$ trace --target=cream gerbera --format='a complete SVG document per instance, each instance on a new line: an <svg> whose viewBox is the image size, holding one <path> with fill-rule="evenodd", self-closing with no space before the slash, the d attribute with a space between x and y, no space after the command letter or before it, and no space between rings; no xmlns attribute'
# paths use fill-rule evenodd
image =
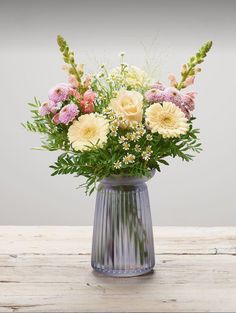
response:
<svg viewBox="0 0 236 313"><path fill-rule="evenodd" d="M163 102L163 104L157 103L152 104L146 111L146 122L147 126L151 131L153 133L157 132L162 135L163 138L167 138L178 137L183 134L185 134L188 130L189 126L187 122L188 121L181 109L177 107L174 103L170 102Z"/></svg>
<svg viewBox="0 0 236 313"><path fill-rule="evenodd" d="M104 118L97 115L93 113L87 114L80 116L77 120L73 122L68 131L68 135L69 141L72 145L72 147L76 150L82 151L87 150L91 147L95 145L98 147L102 147L107 141L107 135L109 130L109 126L108 121Z"/></svg>

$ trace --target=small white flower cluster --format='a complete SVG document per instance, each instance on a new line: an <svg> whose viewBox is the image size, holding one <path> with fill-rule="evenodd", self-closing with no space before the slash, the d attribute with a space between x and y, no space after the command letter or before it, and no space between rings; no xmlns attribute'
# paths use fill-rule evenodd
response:
<svg viewBox="0 0 236 313"><path fill-rule="evenodd" d="M140 153L141 151L141 146L138 144L136 144L134 148L135 152Z"/></svg>
<svg viewBox="0 0 236 313"><path fill-rule="evenodd" d="M123 118L122 116L118 116L110 107L106 107L103 111L102 114L109 120L110 130L112 136L117 136L117 132L119 127L120 127L121 123L123 123Z"/></svg>
<svg viewBox="0 0 236 313"><path fill-rule="evenodd" d="M149 161L152 153L153 153L152 148L150 145L148 146L147 146L145 151L142 152L142 157L145 161Z"/></svg>
<svg viewBox="0 0 236 313"><path fill-rule="evenodd" d="M127 154L127 155L123 157L123 161L126 165L130 163L134 163L135 159L135 155L131 154Z"/></svg>
<svg viewBox="0 0 236 313"><path fill-rule="evenodd" d="M135 162L135 155L134 155L130 153L129 153L123 157L122 161L121 163L121 161L119 160L114 163L114 168L116 169L120 169L122 166L122 162L125 164L126 165L131 164Z"/></svg>
<svg viewBox="0 0 236 313"><path fill-rule="evenodd" d="M118 161L114 163L114 168L116 169L120 169L122 166L122 162L118 160Z"/></svg>

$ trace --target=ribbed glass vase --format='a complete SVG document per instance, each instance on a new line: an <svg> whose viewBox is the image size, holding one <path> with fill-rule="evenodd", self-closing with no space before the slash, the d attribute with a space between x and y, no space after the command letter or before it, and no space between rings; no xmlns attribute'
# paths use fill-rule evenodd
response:
<svg viewBox="0 0 236 313"><path fill-rule="evenodd" d="M155 265L155 261L152 224L148 191L146 181L154 175L154 172L150 172L150 177L138 177L114 175L106 178L101 181L98 187L95 212L94 223L91 264L94 270L110 276L115 276L120 277L141 275L151 271Z"/></svg>

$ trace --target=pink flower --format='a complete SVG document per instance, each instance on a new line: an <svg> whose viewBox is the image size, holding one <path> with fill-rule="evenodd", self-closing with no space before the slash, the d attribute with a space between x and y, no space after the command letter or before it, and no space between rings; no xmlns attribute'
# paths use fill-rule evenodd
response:
<svg viewBox="0 0 236 313"><path fill-rule="evenodd" d="M195 107L195 101L196 93L194 92L189 92L185 94L184 93L183 100L183 104L188 110L193 111Z"/></svg>
<svg viewBox="0 0 236 313"><path fill-rule="evenodd" d="M177 84L176 76L173 74L169 74L168 78L170 81L170 83L171 87L175 87Z"/></svg>
<svg viewBox="0 0 236 313"><path fill-rule="evenodd" d="M44 116L51 113L55 114L56 113L58 109L58 105L55 102L51 101L47 101L43 103L39 109L39 114L42 116Z"/></svg>
<svg viewBox="0 0 236 313"><path fill-rule="evenodd" d="M92 77L91 76L87 76L84 81L84 87L87 88L91 85Z"/></svg>
<svg viewBox="0 0 236 313"><path fill-rule="evenodd" d="M187 87L193 84L195 79L195 76L191 76L187 78L184 83L184 86Z"/></svg>
<svg viewBox="0 0 236 313"><path fill-rule="evenodd" d="M164 101L171 102L175 104L180 107L182 102L183 102L183 96L179 91L179 90L173 87L167 87L164 91Z"/></svg>
<svg viewBox="0 0 236 313"><path fill-rule="evenodd" d="M153 89L157 89L163 91L164 91L165 87L166 88L163 83L162 83L158 81L152 85L151 88Z"/></svg>
<svg viewBox="0 0 236 313"><path fill-rule="evenodd" d="M50 114L50 111L48 106L48 102L44 102L39 108L39 110L38 110L40 115L43 116L48 115L46 114Z"/></svg>
<svg viewBox="0 0 236 313"><path fill-rule="evenodd" d="M68 78L68 81L70 85L74 88L78 88L79 84L79 83L75 76L74 75L70 75Z"/></svg>
<svg viewBox="0 0 236 313"><path fill-rule="evenodd" d="M54 116L52 119L53 123L57 125L60 123L59 118L59 113L58 113L55 115Z"/></svg>
<svg viewBox="0 0 236 313"><path fill-rule="evenodd" d="M80 103L81 108L84 113L93 113L94 111L94 105L93 103L85 102L83 99Z"/></svg>
<svg viewBox="0 0 236 313"><path fill-rule="evenodd" d="M84 93L83 98L83 100L86 102L93 103L96 97L96 92L95 94L92 90L88 90Z"/></svg>
<svg viewBox="0 0 236 313"><path fill-rule="evenodd" d="M188 109L188 108L183 105L180 107L180 108L183 113L184 113L186 118L189 119L191 118L191 113Z"/></svg>
<svg viewBox="0 0 236 313"><path fill-rule="evenodd" d="M185 114L186 118L190 119L192 115L191 112L192 111L194 110L195 106L195 99L196 93L194 92L189 92L185 94L183 94L183 102L182 102L180 107L183 113Z"/></svg>
<svg viewBox="0 0 236 313"><path fill-rule="evenodd" d="M49 99L54 102L57 103L61 101L64 101L68 99L69 94L71 87L69 84L61 83L50 89L49 94Z"/></svg>
<svg viewBox="0 0 236 313"><path fill-rule="evenodd" d="M153 89L155 88L148 90L145 94L145 99L149 102L153 103L158 102L162 102L164 99L164 92L159 89Z"/></svg>
<svg viewBox="0 0 236 313"><path fill-rule="evenodd" d="M75 89L71 89L70 92L70 94L74 97L79 101L81 98L81 96L79 92Z"/></svg>
<svg viewBox="0 0 236 313"><path fill-rule="evenodd" d="M85 113L90 113L94 112L94 103L96 96L96 92L95 94L92 90L88 90L84 93L83 98L80 103L82 110Z"/></svg>
<svg viewBox="0 0 236 313"><path fill-rule="evenodd" d="M64 106L59 113L58 119L59 123L62 123L67 125L75 119L75 118L78 114L79 113L78 106L74 104L69 104L65 106ZM57 117L56 120L57 122Z"/></svg>

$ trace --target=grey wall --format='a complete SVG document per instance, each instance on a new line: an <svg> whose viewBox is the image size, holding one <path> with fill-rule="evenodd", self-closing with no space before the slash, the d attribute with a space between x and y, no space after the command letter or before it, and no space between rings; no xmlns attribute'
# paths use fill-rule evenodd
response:
<svg viewBox="0 0 236 313"><path fill-rule="evenodd" d="M106 60L113 66L119 61L117 56L120 51L127 51L127 62L142 66L147 56L158 68L157 77L165 81L169 72L179 73L179 68L197 49L202 43L210 39L214 40L214 46L193 88L198 92L196 115L198 119L196 125L201 128L201 134L204 150L192 163L183 163L179 160L171 161L171 166L163 168L162 173L156 175L149 184L153 220L154 224L163 225L236 225L235 188L235 160L236 146L235 142L236 121L235 80L236 66L236 1L230 1L18 1L0 1L0 66L1 114L0 127L1 131L0 176L1 183L0 214L0 224L38 225L43 224L92 225L95 195L87 198L82 191L75 188L84 180L66 176L51 178L48 166L56 159L56 153L40 152L29 149L39 144L39 137L26 132L19 124L30 117L26 104L35 96L42 100L46 99L48 90L51 86L66 79L66 75L61 71L62 60L57 48L55 38L58 33L63 34L77 54L80 62L85 62L89 71L95 69L97 64Z"/></svg>

